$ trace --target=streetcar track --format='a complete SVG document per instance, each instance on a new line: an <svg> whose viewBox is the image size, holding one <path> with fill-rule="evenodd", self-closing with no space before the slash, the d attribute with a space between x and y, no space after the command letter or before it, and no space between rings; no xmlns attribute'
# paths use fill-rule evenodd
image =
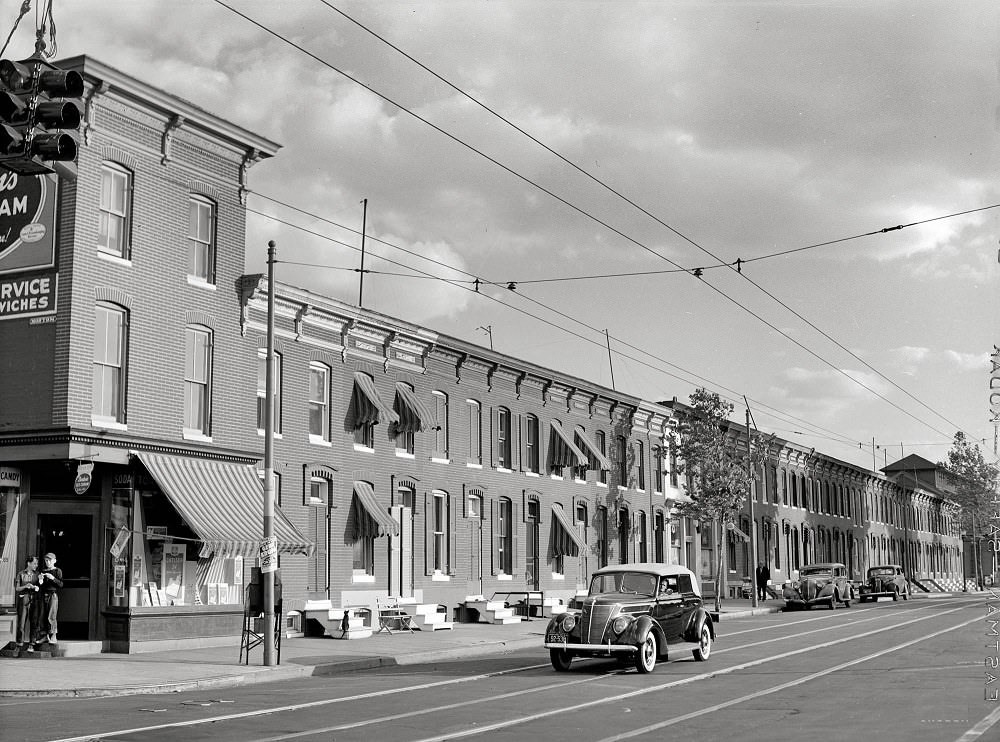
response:
<svg viewBox="0 0 1000 742"><path fill-rule="evenodd" d="M548 662L431 682L401 688L395 687L348 696L265 708L197 719L184 720L58 739L50 742L93 742L122 735L224 722L282 713L430 689L509 675L549 667ZM626 698L737 671L825 647L865 637L960 610L968 601L936 601L934 606L913 607L910 612L924 611L944 605L960 604L952 609L903 621L894 620L892 625L801 649L687 677L656 686L559 710L553 710L531 718L539 718L593 705ZM438 706L316 730L260 739L254 742L271 742L377 724L483 702L478 700ZM884 616L871 616L833 627L827 626L717 650L713 654L721 654L828 631L838 628L853 628L859 624L877 620ZM514 696L560 688L573 684L592 683L622 672L617 670L586 678L512 692L504 695ZM469 736L493 727L477 727L467 732L454 733L453 737ZM667 660L664 664L685 663L691 661L686 657ZM789 624L762 627L759 630L788 628ZM820 621L833 616L823 616L794 623ZM509 720L501 724L506 727L523 721ZM453 738L446 736L430 738L421 742ZM883 617L896 619L899 615L894 613ZM755 629L726 635L749 633Z"/></svg>

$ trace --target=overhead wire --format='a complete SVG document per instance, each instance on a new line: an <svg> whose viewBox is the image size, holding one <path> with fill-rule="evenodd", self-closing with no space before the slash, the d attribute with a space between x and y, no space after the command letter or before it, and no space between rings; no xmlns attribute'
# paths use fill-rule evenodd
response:
<svg viewBox="0 0 1000 742"><path fill-rule="evenodd" d="M614 227L598 217L564 198L447 131L350 74L325 60L279 33L220 0L214 0L220 5L283 42L370 92L423 123L452 141L480 156L508 173L541 191L552 198L641 248L678 268L683 268L679 264ZM709 288L829 367L907 416L941 434L946 434L897 404L792 337L758 314L707 281L701 281ZM668 229L716 259L721 260L709 251L633 202L621 196ZM644 350L625 343L626 346L645 354ZM692 275L701 276L698 271L690 271Z"/></svg>
<svg viewBox="0 0 1000 742"><path fill-rule="evenodd" d="M930 412L946 422L958 431L961 427L919 399L834 338L776 296L742 273L741 265L785 254L898 230L947 217L941 217L884 228L864 234L750 259L738 259L735 264L724 261L706 248L646 209L635 201L549 146L512 121L450 81L375 31L338 8L326 0L319 0L323 4L400 54L466 99L488 112L578 172L650 218L696 248L718 261L718 267L727 267L735 271L756 288L874 373ZM654 254L676 266L679 271L690 272L701 278L705 268L686 269L662 255L640 245ZM840 369L836 369L853 381L888 402L886 398L844 372ZM781 334L832 367L837 368L782 332ZM961 212L966 214L1000 206L999 204ZM909 415L939 433L943 433L924 421ZM727 294L716 289L718 293L731 299ZM540 280L519 282L544 282ZM781 332L766 322L771 328Z"/></svg>

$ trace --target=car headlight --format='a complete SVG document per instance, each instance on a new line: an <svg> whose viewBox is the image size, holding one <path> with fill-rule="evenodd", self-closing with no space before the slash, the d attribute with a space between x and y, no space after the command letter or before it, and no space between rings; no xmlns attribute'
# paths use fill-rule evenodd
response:
<svg viewBox="0 0 1000 742"><path fill-rule="evenodd" d="M611 627L614 634L619 635L623 633L628 627L630 623L630 619L625 616L619 616L613 620L612 627Z"/></svg>
<svg viewBox="0 0 1000 742"><path fill-rule="evenodd" d="M572 631L576 624L576 617L572 614L567 614L562 618L561 625L563 630L567 633Z"/></svg>

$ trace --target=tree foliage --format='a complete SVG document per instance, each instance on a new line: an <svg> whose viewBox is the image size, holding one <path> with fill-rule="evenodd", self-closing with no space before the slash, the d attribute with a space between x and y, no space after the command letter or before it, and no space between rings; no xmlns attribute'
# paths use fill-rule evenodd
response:
<svg viewBox="0 0 1000 742"><path fill-rule="evenodd" d="M981 524L994 516L997 511L996 498L998 475L997 465L986 462L978 444L971 443L961 431L956 433L946 461L937 464L954 476L955 498L962 507L963 521L968 529L974 516Z"/></svg>
<svg viewBox="0 0 1000 742"><path fill-rule="evenodd" d="M723 401L718 394L700 388L690 395L690 412L682 417L679 424L677 449L681 471L687 478L689 495L693 502L680 504L677 509L680 515L703 521L732 522L739 513L750 490L753 469L747 459L745 450L727 438L728 418L735 408L731 403Z"/></svg>

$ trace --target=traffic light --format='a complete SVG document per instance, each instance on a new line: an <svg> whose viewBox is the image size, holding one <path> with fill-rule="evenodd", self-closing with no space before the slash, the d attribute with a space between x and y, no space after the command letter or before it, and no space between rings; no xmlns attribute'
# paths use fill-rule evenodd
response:
<svg viewBox="0 0 1000 742"><path fill-rule="evenodd" d="M72 70L61 70L37 57L19 62L0 60L0 165L24 175L54 172L45 162L73 163L77 156L78 145L74 133L81 125L83 79L80 73ZM70 165L70 169L60 168L65 174L72 175L74 166Z"/></svg>

